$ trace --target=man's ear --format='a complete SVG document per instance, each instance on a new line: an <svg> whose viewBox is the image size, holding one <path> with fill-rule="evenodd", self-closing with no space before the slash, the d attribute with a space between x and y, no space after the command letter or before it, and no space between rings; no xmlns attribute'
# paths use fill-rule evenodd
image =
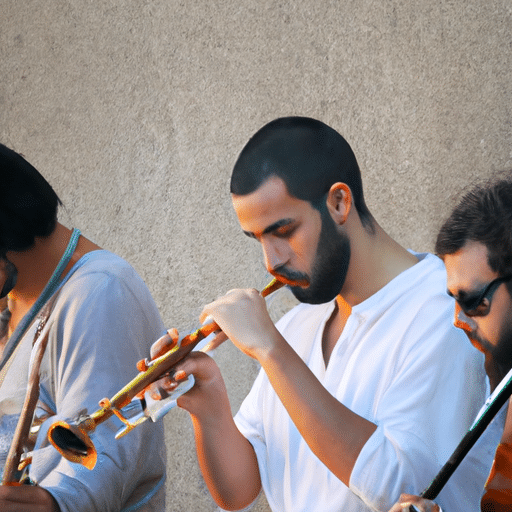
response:
<svg viewBox="0 0 512 512"><path fill-rule="evenodd" d="M345 223L347 219L352 206L352 196L350 188L344 183L338 182L333 184L329 190L326 202L327 207L335 223L341 225Z"/></svg>

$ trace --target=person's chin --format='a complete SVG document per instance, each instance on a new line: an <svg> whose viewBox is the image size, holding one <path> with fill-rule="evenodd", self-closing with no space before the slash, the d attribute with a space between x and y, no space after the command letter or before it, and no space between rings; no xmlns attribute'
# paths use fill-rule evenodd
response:
<svg viewBox="0 0 512 512"><path fill-rule="evenodd" d="M309 288L297 287L290 287L291 290L296 299L303 303L315 305L322 304L330 302L335 298L337 294L328 293L308 293Z"/></svg>

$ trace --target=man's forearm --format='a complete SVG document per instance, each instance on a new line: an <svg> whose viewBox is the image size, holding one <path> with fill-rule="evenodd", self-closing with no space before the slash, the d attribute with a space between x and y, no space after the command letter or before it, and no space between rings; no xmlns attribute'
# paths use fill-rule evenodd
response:
<svg viewBox="0 0 512 512"><path fill-rule="evenodd" d="M0 510L3 512L60 512L60 508L51 494L44 488L37 486L22 485L20 486L0 486Z"/></svg>
<svg viewBox="0 0 512 512"><path fill-rule="evenodd" d="M314 453L345 485L349 485L351 472L364 445L377 428L375 424L356 414L342 404L326 390L302 360L288 344L284 343L279 345L260 361L273 387L297 428Z"/></svg>
<svg viewBox="0 0 512 512"><path fill-rule="evenodd" d="M214 420L214 424L206 424L199 421L197 417L192 416L196 440L197 455L201 471L212 496L218 505L227 510L239 510L250 504L259 494L261 487L261 483L257 460L253 447L245 437L238 430L232 418L218 419Z"/></svg>

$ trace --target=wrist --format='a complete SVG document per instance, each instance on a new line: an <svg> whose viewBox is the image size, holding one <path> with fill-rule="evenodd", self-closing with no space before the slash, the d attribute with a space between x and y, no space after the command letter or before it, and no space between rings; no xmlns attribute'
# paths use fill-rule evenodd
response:
<svg viewBox="0 0 512 512"><path fill-rule="evenodd" d="M274 335L268 337L265 344L255 349L254 354L255 359L263 366L277 363L282 360L286 361L287 354L288 350L292 350L290 346L278 331L276 330Z"/></svg>

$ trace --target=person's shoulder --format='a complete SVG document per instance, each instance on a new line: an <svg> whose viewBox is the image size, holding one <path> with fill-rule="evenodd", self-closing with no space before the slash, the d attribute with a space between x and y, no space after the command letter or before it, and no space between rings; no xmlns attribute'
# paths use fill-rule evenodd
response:
<svg viewBox="0 0 512 512"><path fill-rule="evenodd" d="M133 266L124 259L116 254L104 249L88 252L77 262L75 274L78 275L86 273L90 273L99 272L115 274L121 274L126 271L135 272Z"/></svg>
<svg viewBox="0 0 512 512"><path fill-rule="evenodd" d="M429 253L416 253L419 262L410 270L414 270L414 277L409 278L408 293L404 294L404 314L408 315L410 326L415 330L430 338L432 346L437 345L452 346L461 351L470 353L474 350L467 341L465 333L453 325L453 317L455 309L455 300L447 294L447 277L444 262L436 255Z"/></svg>
<svg viewBox="0 0 512 512"><path fill-rule="evenodd" d="M418 258L418 262L407 270L401 277L400 283L403 288L403 292L416 295L416 301L422 299L427 301L434 297L449 301L450 298L446 292L446 281L447 283L446 270L443 261L435 255L430 253L414 253Z"/></svg>
<svg viewBox="0 0 512 512"><path fill-rule="evenodd" d="M65 314L71 310L77 313L90 315L94 314L103 318L110 315L123 315L129 311L131 319L146 317L149 324L154 324L159 334L163 331L163 325L157 305L149 289L144 281L130 264L119 256L106 250L98 250L85 254L77 263L58 291L55 310Z"/></svg>
<svg viewBox="0 0 512 512"><path fill-rule="evenodd" d="M352 312L366 318L372 316L379 317L383 315L388 315L391 310L394 316L410 319L429 302L439 300L444 301L449 299L446 290L446 274L443 262L437 257L428 253L415 253L411 251L418 259L416 263L403 271L375 293L352 308Z"/></svg>
<svg viewBox="0 0 512 512"><path fill-rule="evenodd" d="M106 250L98 250L85 254L75 265L71 270L69 275L63 284L60 293L63 297L75 295L78 291L81 295L103 297L116 296L120 298L128 296L132 296L146 302L151 294L143 279L129 263L119 256Z"/></svg>
<svg viewBox="0 0 512 512"><path fill-rule="evenodd" d="M109 251L103 249L86 253L75 265L71 270L67 281L70 283L77 281L102 281L123 282L130 286L145 286L143 280L131 264L119 256Z"/></svg>
<svg viewBox="0 0 512 512"><path fill-rule="evenodd" d="M444 263L437 255L428 252L418 253L413 251L409 251L415 255L418 260L418 262L409 269L419 277L433 279L446 279L446 273Z"/></svg>

